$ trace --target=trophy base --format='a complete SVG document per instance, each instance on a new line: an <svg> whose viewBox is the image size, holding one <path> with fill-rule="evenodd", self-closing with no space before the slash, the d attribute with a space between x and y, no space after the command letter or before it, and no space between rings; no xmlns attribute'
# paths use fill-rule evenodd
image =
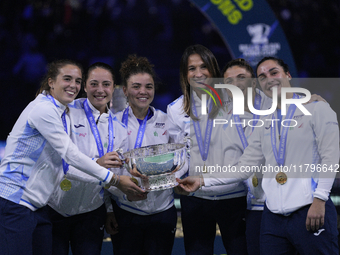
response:
<svg viewBox="0 0 340 255"><path fill-rule="evenodd" d="M167 174L154 175L148 176L148 179L142 179L141 182L141 188L142 188L146 191L150 192L151 191L159 191L169 189L177 186L178 184L174 173L165 173Z"/></svg>

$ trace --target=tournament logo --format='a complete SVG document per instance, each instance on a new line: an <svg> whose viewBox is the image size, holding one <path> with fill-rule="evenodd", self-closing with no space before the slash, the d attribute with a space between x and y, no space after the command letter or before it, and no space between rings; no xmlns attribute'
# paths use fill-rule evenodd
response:
<svg viewBox="0 0 340 255"><path fill-rule="evenodd" d="M251 44L239 44L238 47L240 52L242 52L243 57L248 60L251 65L256 66L259 60L266 56L273 56L277 55L278 51L281 50L281 46L280 42L274 42L270 43L269 40L270 37L278 26L277 20L272 26L262 23L251 24L246 27L248 33L251 38Z"/></svg>
<svg viewBox="0 0 340 255"><path fill-rule="evenodd" d="M257 24L249 25L247 27L247 30L250 36L252 37L251 42L254 44L267 44L269 40L268 39L269 33L270 35L270 30L271 30L269 25L261 23Z"/></svg>

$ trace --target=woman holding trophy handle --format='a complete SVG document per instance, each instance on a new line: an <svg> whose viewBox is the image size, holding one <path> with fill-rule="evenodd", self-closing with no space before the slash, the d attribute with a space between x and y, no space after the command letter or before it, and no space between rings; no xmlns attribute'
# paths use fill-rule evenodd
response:
<svg viewBox="0 0 340 255"><path fill-rule="evenodd" d="M72 140L84 154L92 158L100 165L106 168L112 168L113 172L121 174L119 168L123 165L118 154L115 150L120 149L124 152L128 150L127 141L127 132L125 127L112 113L108 108L107 104L111 100L115 85L115 79L113 69L105 63L98 62L93 64L88 68L85 79L85 86L86 98L80 98L69 104L71 124L70 136ZM70 167L67 176L71 182L70 190L56 189L50 199L49 204L51 208L50 213L51 220L53 224L53 254L66 255L69 253L69 245L73 254L87 254L91 255L100 254L103 240L106 209L104 202L104 189L99 182L90 176L81 172L75 168ZM141 191L140 199L146 198L143 190L136 186L135 189ZM125 178L130 182L130 177L120 175L120 179Z"/></svg>
<svg viewBox="0 0 340 255"><path fill-rule="evenodd" d="M134 197L125 195L121 192L116 192L112 194L112 201L114 213L118 224L119 230L118 234L112 236L114 254L171 254L174 241L177 219L177 213L174 203L173 189L168 189L161 191L154 191L150 192L145 200L139 201L135 201ZM170 142L167 127L167 115L151 106L155 92L155 73L152 65L147 58L134 55L130 55L121 65L120 73L124 93L127 97L129 106L115 116L127 126L128 134L128 144L130 149ZM106 224L107 232L111 232L110 224Z"/></svg>
<svg viewBox="0 0 340 255"><path fill-rule="evenodd" d="M191 45L184 51L180 64L180 79L183 95L168 106L167 112L170 124L168 130L172 141L179 143L186 142L190 150L190 163L189 176L202 174L197 172L195 166L200 166L203 172L205 167L218 164L223 165L223 154L227 149L230 153L237 150L224 142L220 134L222 125L208 129L213 117L227 114L223 110L208 101L207 106L211 110L209 114L201 115L201 89L208 89L209 78L220 78L220 70L216 58L210 50L201 45ZM245 234L246 191L242 182L234 184L204 188L190 194L175 188L181 195L181 213L184 235L184 241L186 254L213 254L217 223L220 229L224 246L228 254L247 254ZM192 119L193 125L189 125ZM241 154L241 150L235 152ZM219 95L223 94L219 90ZM212 130L209 135L208 130Z"/></svg>
<svg viewBox="0 0 340 255"><path fill-rule="evenodd" d="M246 235L248 255L253 255L260 254L260 230L262 213L264 208L265 195L262 186L262 174L257 173L254 174L244 181L248 189L247 198L246 223ZM241 58L240 58L229 61L222 70L222 75L224 79L224 84L231 84L241 89L244 95L244 98L247 98L247 88L252 86L252 101L256 110L265 110L271 108L272 104L272 99L264 94L257 86L253 69L248 62ZM254 127L244 126L237 124L237 128L239 132L234 133L233 135L227 134L232 141L230 141L243 150L247 147L247 142L246 142L254 131ZM245 99L244 106L245 111L244 115L234 115L230 103L228 106L228 119L232 118L232 121L241 123L244 121L250 122L252 126L256 125L260 116L251 113L248 107L247 101ZM314 94L311 98L310 102L315 101L326 101L321 97ZM232 95L227 89L229 102L232 100ZM243 126L243 131L238 127Z"/></svg>
<svg viewBox="0 0 340 255"><path fill-rule="evenodd" d="M253 172L238 171L243 168L259 166L265 158L266 164L261 167L273 166L277 171L264 171L264 177L262 181L262 186L266 196L266 200L261 223L261 241L260 246L261 254L275 254L279 252L287 254L338 254L339 250L337 239L337 214L333 203L329 197L335 174L333 170L339 160L339 132L336 114L327 103L319 102L305 105L311 115L306 115L293 104L289 105L286 118L281 115L280 103L274 113L265 118L271 119L295 120L297 129L290 129L290 125L280 126L274 122L258 127L251 136L248 145L239 161L235 172L227 174L227 178L215 178L211 176L197 179L189 178L180 181L182 188L188 191L193 191L203 185L208 186L229 183L248 178ZM259 83L263 91L267 96L272 97L274 93L278 96L278 101L281 101L281 89L290 87L291 76L287 65L280 59L273 57L265 57L257 65L257 72ZM295 166L300 167L299 171L287 171L287 166ZM299 98L300 96L294 93L287 93L287 98ZM322 166L322 171L316 168Z"/></svg>
<svg viewBox="0 0 340 255"><path fill-rule="evenodd" d="M133 189L132 185L126 186L128 180L121 180L118 184L118 176L96 163L92 159L81 153L75 144L73 144L66 131L70 130L70 120L67 111L67 105L73 101L79 92L82 81L82 69L80 65L71 60L58 60L51 63L35 100L30 103L21 114L8 137L5 154L0 166L0 240L1 254L52 254L52 226L49 219L47 203L54 189L57 188L67 171L67 164L71 165L97 178L105 184L115 185L124 190ZM69 181L65 180L63 186L67 186Z"/></svg>

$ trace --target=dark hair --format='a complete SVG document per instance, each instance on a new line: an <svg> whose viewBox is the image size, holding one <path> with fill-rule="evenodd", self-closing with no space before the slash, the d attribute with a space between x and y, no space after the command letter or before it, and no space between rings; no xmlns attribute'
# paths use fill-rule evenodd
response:
<svg viewBox="0 0 340 255"><path fill-rule="evenodd" d="M238 66L242 68L243 68L250 73L252 78L255 78L255 74L253 69L249 63L246 60L242 58L238 58L230 61L226 64L222 70L222 72L221 74L223 78L224 74L227 70L228 69L234 66Z"/></svg>
<svg viewBox="0 0 340 255"><path fill-rule="evenodd" d="M115 81L115 78L114 72L113 68L109 65L105 63L101 62L96 62L92 64L87 68L86 74L85 72L84 77L84 82L82 83L86 88L86 83L88 78L91 71L97 68L101 68L106 70L111 73L113 81ZM87 97L87 93L85 91L83 87L82 86L81 93L81 97L85 98ZM114 88L115 86L115 82L113 84Z"/></svg>
<svg viewBox="0 0 340 255"><path fill-rule="evenodd" d="M287 64L281 59L275 57L269 56L267 57L265 57L261 59L258 63L256 67L256 72L257 74L257 70L259 66L259 65L268 60L272 60L276 62L282 67L285 73L288 73L289 72L289 68Z"/></svg>
<svg viewBox="0 0 340 255"><path fill-rule="evenodd" d="M222 76L223 77L226 71L230 68L234 66L237 66L243 68L251 74L251 78L253 78L256 85L254 86L257 88L260 90L262 90L261 89L260 85L259 85L255 75L254 70L250 64L244 59L242 58L237 58L239 59L235 59L228 62L224 67L221 74ZM256 89L255 91L255 93L257 93Z"/></svg>
<svg viewBox="0 0 340 255"><path fill-rule="evenodd" d="M191 108L190 105L190 85L187 78L188 72L188 60L190 56L194 54L198 54L206 66L211 76L216 78L220 76L220 70L217 61L215 57L211 51L205 47L197 44L198 45L193 45L186 48L182 56L180 64L180 82L182 90L184 96L183 105L183 109L186 114L190 115ZM213 114L217 113L215 109L210 112Z"/></svg>
<svg viewBox="0 0 340 255"><path fill-rule="evenodd" d="M61 60L56 60L52 62L48 65L48 69L46 74L43 79L40 87L36 94L36 96L37 96L44 91L46 91L49 95L50 93L50 87L48 83L48 81L49 79L56 80L57 76L59 75L60 69L67 65L72 65L77 66L81 71L82 76L83 74L83 68L81 64L75 61L67 59L63 59Z"/></svg>
<svg viewBox="0 0 340 255"><path fill-rule="evenodd" d="M133 75L141 73L146 73L150 75L153 79L155 82L156 78L156 75L153 68L154 66L149 61L146 57L138 57L135 55L129 55L127 59L121 64L120 72L121 78L121 82L123 86L127 87L127 80Z"/></svg>
<svg viewBox="0 0 340 255"><path fill-rule="evenodd" d="M113 68L109 65L105 63L101 62L96 62L92 64L88 67L86 74L85 72L85 84L89 76L89 74L90 72L95 69L98 68L104 69L111 73L113 81L115 80L115 77Z"/></svg>

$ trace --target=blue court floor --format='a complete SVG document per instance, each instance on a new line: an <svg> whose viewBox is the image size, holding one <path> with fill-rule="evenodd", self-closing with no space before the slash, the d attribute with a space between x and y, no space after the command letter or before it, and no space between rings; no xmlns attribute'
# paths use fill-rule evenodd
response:
<svg viewBox="0 0 340 255"><path fill-rule="evenodd" d="M172 255L185 255L183 238L175 238L174 246L173 248ZM224 249L222 241L221 236L216 236L215 243L214 251L214 255L226 255L226 253ZM113 255L112 246L110 241L104 241L103 244L101 255ZM70 254L72 254L71 251Z"/></svg>

